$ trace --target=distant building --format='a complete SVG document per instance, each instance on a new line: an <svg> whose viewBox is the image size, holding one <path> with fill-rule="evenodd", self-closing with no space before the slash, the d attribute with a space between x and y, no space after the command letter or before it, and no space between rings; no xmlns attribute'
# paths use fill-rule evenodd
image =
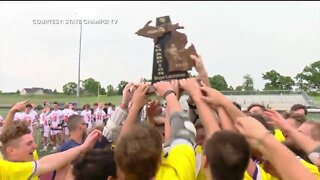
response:
<svg viewBox="0 0 320 180"><path fill-rule="evenodd" d="M20 95L40 95L51 94L54 92L50 89L47 89L35 87L31 87L33 88L23 88L20 93Z"/></svg>

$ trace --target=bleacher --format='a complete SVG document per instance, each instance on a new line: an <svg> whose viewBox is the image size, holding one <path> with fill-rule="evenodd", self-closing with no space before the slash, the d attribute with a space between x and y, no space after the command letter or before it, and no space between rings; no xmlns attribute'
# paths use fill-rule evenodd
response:
<svg viewBox="0 0 320 180"><path fill-rule="evenodd" d="M262 104L266 107L275 109L280 110L288 110L294 104L302 104L308 107L312 106L304 97L303 95L299 94L282 94L268 95L264 95L260 94L262 95L225 95L232 101L234 101L240 104L243 109L247 109L247 107L254 103Z"/></svg>
<svg viewBox="0 0 320 180"><path fill-rule="evenodd" d="M306 106L311 109L317 108L317 107L311 98L303 91L222 91L222 93L226 96L232 101L234 101L240 104L242 108L242 110L246 110L248 106L254 103L262 104L263 105L268 108L271 108L282 111L283 110L289 110L292 105L295 104L302 104ZM180 99L183 109L187 109L188 107L187 103L184 101L188 98L185 96Z"/></svg>

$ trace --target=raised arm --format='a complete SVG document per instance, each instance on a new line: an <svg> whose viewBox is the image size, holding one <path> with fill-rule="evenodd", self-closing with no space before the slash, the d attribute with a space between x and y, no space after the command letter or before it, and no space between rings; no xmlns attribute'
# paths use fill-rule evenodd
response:
<svg viewBox="0 0 320 180"><path fill-rule="evenodd" d="M101 132L98 130L93 130L88 136L83 144L77 147L70 149L66 151L53 154L52 154L45 156L37 161L37 165L36 170L34 176L38 176L46 173L51 172L64 166L76 159L80 154L85 152L92 148L96 142L101 136Z"/></svg>
<svg viewBox="0 0 320 180"><path fill-rule="evenodd" d="M200 97L213 108L222 107L228 115L233 121L239 117L245 117L246 115L241 111L228 99L220 92L212 88L208 87L200 87L200 89L204 95L204 96Z"/></svg>
<svg viewBox="0 0 320 180"><path fill-rule="evenodd" d="M265 158L267 160L272 164L280 175L282 179L287 180L297 180L306 179L311 180L316 179L299 161L292 152L274 138L272 135L262 124L251 117L241 117L236 119L236 127L240 133L244 135L248 141L251 146L259 150Z"/></svg>
<svg viewBox="0 0 320 180"><path fill-rule="evenodd" d="M203 82L206 86L210 87L210 84L207 72L204 65L202 58L202 56L198 55L198 57L194 55L190 55L190 57L194 60L195 64L194 67L198 73L198 77L197 78Z"/></svg>
<svg viewBox="0 0 320 180"><path fill-rule="evenodd" d="M127 118L128 114L128 106L130 101L131 101L133 95L133 91L129 90L133 87L133 83L128 83L123 90L123 94L122 101L120 105L120 108L117 108L116 110L111 116L103 130L103 136L105 136L108 140L108 141L112 142L116 141L116 140L120 133L120 130L122 126L122 122Z"/></svg>
<svg viewBox="0 0 320 180"><path fill-rule="evenodd" d="M314 149L320 145L320 142L317 142L306 136L300 132L288 123L277 111L273 110L267 110L265 113L265 114L275 125L281 129L281 131L285 133L288 137L289 138L307 154L311 153ZM311 159L315 165L319 167L320 165L319 158L315 159Z"/></svg>
<svg viewBox="0 0 320 180"><path fill-rule="evenodd" d="M195 136L196 132L194 125L188 120L187 114L183 111L174 91L172 86L169 82L165 82L161 81L162 82L155 83L154 86L156 90L156 94L160 97L162 97L166 100L167 106L167 110L170 115L170 124L172 136L172 142L175 140L180 139L184 139L188 141L193 145L194 145Z"/></svg>
<svg viewBox="0 0 320 180"><path fill-rule="evenodd" d="M16 113L24 110L25 109L25 105L30 101L28 100L24 100L26 101L19 102L14 105L9 111L5 119L3 126L2 131L6 131L4 130L14 121L14 117Z"/></svg>
<svg viewBox="0 0 320 180"><path fill-rule="evenodd" d="M124 124L120 133L120 138L124 136L124 135L128 133L132 127L136 122L138 117L139 112L146 103L147 95L146 95L148 91L150 84L146 83L140 83L138 87L134 92L132 99L132 105L129 111L127 118L124 123Z"/></svg>
<svg viewBox="0 0 320 180"><path fill-rule="evenodd" d="M215 115L212 110L201 97L202 97L202 94L199 88L200 88L199 84L195 78L188 78L190 79L185 79L179 80L179 83L181 87L182 88L189 94L195 103L195 104L197 108L200 119L205 129L207 137L209 138L215 132L220 130L220 128L218 125L217 120L215 117Z"/></svg>

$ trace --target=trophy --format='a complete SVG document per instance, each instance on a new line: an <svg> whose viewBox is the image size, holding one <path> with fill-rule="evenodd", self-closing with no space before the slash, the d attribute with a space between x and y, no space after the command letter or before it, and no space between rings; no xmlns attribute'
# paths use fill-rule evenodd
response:
<svg viewBox="0 0 320 180"><path fill-rule="evenodd" d="M156 26L150 26L151 21L147 22L143 28L139 29L136 33L137 35L153 39L154 41L153 71L152 72L152 83L165 80L178 79L188 78L189 76L188 70L191 70L194 65L193 59L191 59L190 55L197 55L195 48L193 44L190 47L186 48L185 47L188 41L186 35L177 31L179 29L183 29L184 27L179 25L178 23L172 24L169 16L165 16L156 18Z"/></svg>

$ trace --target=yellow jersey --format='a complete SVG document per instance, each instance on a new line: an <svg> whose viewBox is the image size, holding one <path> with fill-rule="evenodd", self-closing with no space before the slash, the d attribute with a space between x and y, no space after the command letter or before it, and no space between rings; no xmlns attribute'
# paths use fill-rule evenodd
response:
<svg viewBox="0 0 320 180"><path fill-rule="evenodd" d="M161 165L156 174L155 179L158 180L195 180L196 178L196 174L195 170L196 164L195 153L193 147L189 144L177 144L172 147L169 152L165 157L163 157Z"/></svg>
<svg viewBox="0 0 320 180"><path fill-rule="evenodd" d="M206 177L202 168L201 160L202 156L203 150L201 145L197 145L195 149L196 157L196 174L197 180L206 180Z"/></svg>
<svg viewBox="0 0 320 180"><path fill-rule="evenodd" d="M35 161L27 162L11 162L4 160L0 160L0 180L26 180L30 179L34 180L36 178L31 176L35 173L37 167L37 163Z"/></svg>
<svg viewBox="0 0 320 180"><path fill-rule="evenodd" d="M274 132L274 137L280 142L284 142L285 140L285 138L281 130L277 129L275 129Z"/></svg>
<svg viewBox="0 0 320 180"><path fill-rule="evenodd" d="M31 161L31 162L10 162L5 160L3 160L2 155L0 152L0 180L7 180L11 179L15 180L16 178L17 180L20 179L18 178L28 180L26 179L37 180L39 179L38 176L31 177L31 176L35 171L35 162ZM34 156L34 160L38 160L38 155L36 151L34 151L33 156ZM30 163L31 163L32 167L32 172L30 175ZM28 178L25 177L29 176L28 177ZM34 168L34 172L33 170Z"/></svg>

